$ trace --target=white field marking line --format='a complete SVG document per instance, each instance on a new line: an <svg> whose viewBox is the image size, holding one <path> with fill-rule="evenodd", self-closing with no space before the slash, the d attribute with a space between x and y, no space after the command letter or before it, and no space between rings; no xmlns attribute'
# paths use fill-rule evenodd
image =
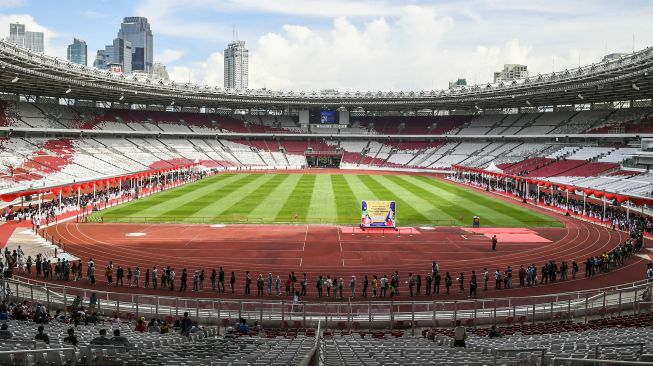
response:
<svg viewBox="0 0 653 366"><path fill-rule="evenodd" d="M308 225L306 225L305 235L303 243L302 251L305 251L305 248L307 239L308 229Z"/></svg>
<svg viewBox="0 0 653 366"><path fill-rule="evenodd" d="M338 235L340 251L341 253L343 252L342 243L340 232L339 228L337 231ZM343 260L343 268L344 266L344 258Z"/></svg>

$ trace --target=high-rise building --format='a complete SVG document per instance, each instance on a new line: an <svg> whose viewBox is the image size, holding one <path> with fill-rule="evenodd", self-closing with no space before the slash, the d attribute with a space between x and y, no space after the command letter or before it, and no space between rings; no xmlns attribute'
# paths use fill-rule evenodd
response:
<svg viewBox="0 0 653 366"><path fill-rule="evenodd" d="M122 72L129 75L133 70L133 48L130 42L126 40L120 38L116 38L113 42L113 50L112 63L119 64L122 66Z"/></svg>
<svg viewBox="0 0 653 366"><path fill-rule="evenodd" d="M449 89L454 89L461 88L465 86L467 86L467 82L465 78L460 78L455 81L451 82L449 82Z"/></svg>
<svg viewBox="0 0 653 366"><path fill-rule="evenodd" d="M151 73L153 77L159 79L167 81L169 80L169 75L167 71L166 66L162 64L163 63L156 61L158 62L154 62L153 67Z"/></svg>
<svg viewBox="0 0 653 366"><path fill-rule="evenodd" d="M106 69L109 62L109 56L106 51L106 49L102 50L98 50L96 56L96 57L93 63L93 67L100 69Z"/></svg>
<svg viewBox="0 0 653 366"><path fill-rule="evenodd" d="M514 64L504 64L504 67L502 71L496 72L494 74L494 82L507 81L511 81L517 79L524 78L528 77L528 71L526 65Z"/></svg>
<svg viewBox="0 0 653 366"><path fill-rule="evenodd" d="M93 66L99 69L108 69L110 65L119 65L121 72L127 74L132 73L132 48L131 43L119 38L115 38L112 45L106 45L104 50L98 50Z"/></svg>
<svg viewBox="0 0 653 366"><path fill-rule="evenodd" d="M7 41L35 52L44 53L44 36L43 32L34 32L26 31L26 25L19 23L11 23L10 26L10 33Z"/></svg>
<svg viewBox="0 0 653 366"><path fill-rule="evenodd" d="M248 89L248 51L245 47L245 41L235 41L230 43L224 53L224 88L229 89Z"/></svg>
<svg viewBox="0 0 653 366"><path fill-rule="evenodd" d="M143 17L124 17L121 27L118 33L118 38L130 42L132 52L130 70L149 73L153 65L153 36L147 18Z"/></svg>
<svg viewBox="0 0 653 366"><path fill-rule="evenodd" d="M73 63L87 66L87 46L86 42L77 38L74 38L73 43L68 46L67 51L67 60Z"/></svg>

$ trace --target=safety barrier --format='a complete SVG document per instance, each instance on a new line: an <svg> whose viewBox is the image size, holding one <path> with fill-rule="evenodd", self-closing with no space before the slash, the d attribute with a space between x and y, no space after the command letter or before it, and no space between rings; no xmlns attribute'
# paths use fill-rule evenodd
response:
<svg viewBox="0 0 653 366"><path fill-rule="evenodd" d="M381 328L385 329L404 328L433 327L451 326L457 319L469 326L494 324L531 323L546 321L573 320L586 322L591 318L637 313L651 308L650 296L653 284L643 281L623 285L584 291L536 296L445 301L440 299L428 301L376 301L356 299L318 301L309 301L295 304L291 301L259 298L243 299L194 298L109 292L49 283L26 278L17 277L5 281L13 300L27 300L44 303L49 309L60 309L66 312L76 296L80 296L86 305L91 294L95 293L98 299L96 310L108 317L116 313L126 317L177 318L186 311L204 324L220 324L234 322L239 318L245 318L275 327L292 324L302 327L314 327L320 321L325 329L333 328L364 329Z"/></svg>

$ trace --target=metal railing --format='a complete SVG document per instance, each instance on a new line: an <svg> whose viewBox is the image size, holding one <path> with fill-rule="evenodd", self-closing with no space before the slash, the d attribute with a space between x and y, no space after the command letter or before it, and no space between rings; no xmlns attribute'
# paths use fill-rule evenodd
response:
<svg viewBox="0 0 653 366"><path fill-rule="evenodd" d="M322 322L318 321L317 327L315 335L315 341L313 346L309 352L304 358L304 359L297 364L300 366L320 366L321 337L321 323Z"/></svg>
<svg viewBox="0 0 653 366"><path fill-rule="evenodd" d="M564 357L553 357L551 365L556 366L564 366L581 364L584 365L590 365L599 366L604 365L608 366L619 365L642 366L653 366L653 362L631 361L610 360L600 359L584 359Z"/></svg>
<svg viewBox="0 0 653 366"><path fill-rule="evenodd" d="M62 309L65 313L77 295L81 296L85 307L92 292L97 296L96 312L109 316L117 313L127 317L175 318L188 312L203 324L220 324L244 317L273 327L292 323L304 328L316 326L319 321L324 328L371 329L411 328L414 332L415 328L451 326L456 320L461 320L468 326L517 323L527 324L545 321L572 320L587 322L591 318L638 313L651 307L650 299L641 299L643 293L651 293L653 284L645 281L592 290L538 296L444 301L440 299L425 301L361 301L343 300L309 301L295 304L291 301L262 298L242 299L188 298L159 295L146 295L109 292L49 283L18 277L5 281L12 296L18 299L44 303L49 309Z"/></svg>
<svg viewBox="0 0 653 366"><path fill-rule="evenodd" d="M77 364L76 353L76 348L42 348L44 349L20 350L0 351L0 363L7 364L17 365L22 363L24 365L41 363L43 361L47 364L66 364L73 365ZM52 362L48 356L52 354L59 357L61 352L65 353L70 353L71 355L69 362ZM43 360L37 360L36 360L38 354L42 354ZM31 362L28 356L33 356L35 359ZM67 361L66 359L61 361Z"/></svg>
<svg viewBox="0 0 653 366"><path fill-rule="evenodd" d="M498 366L497 358L499 354L508 353L525 353L523 352L530 353L539 353L540 361L540 365L545 365L545 355L548 349L544 348L512 348L510 349L496 349L492 351L493 357L494 366Z"/></svg>

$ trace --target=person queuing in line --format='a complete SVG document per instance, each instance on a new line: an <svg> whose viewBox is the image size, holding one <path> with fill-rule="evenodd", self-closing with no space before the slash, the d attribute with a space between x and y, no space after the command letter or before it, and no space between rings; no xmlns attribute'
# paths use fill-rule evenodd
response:
<svg viewBox="0 0 653 366"><path fill-rule="evenodd" d="M450 295L454 279L449 272L440 271L440 265L434 260L431 264L431 271L422 276L420 272L409 272L407 280L401 283L398 270L393 272L389 278L385 273L381 278L377 274L351 275L351 280L344 282L338 276L330 274L322 275L316 280L315 295L323 297L325 288L327 298L344 299L343 287L349 287L348 293L351 298L355 298L360 289L362 297L367 297L370 285L372 289L372 297L398 296L403 288L408 290L408 296L439 296L442 280L446 288L446 295ZM642 230L633 230L629 238L611 250L604 251L579 262L575 260L547 260L540 267L533 264L521 265L515 274L518 278L520 287L527 287L552 284L561 281L567 281L576 279L581 265L585 267L585 278L591 279L600 274L609 272L624 265L626 260L642 249ZM36 255L36 265L41 269L34 272L38 277L40 272L49 281L80 281L79 274L83 266L79 263L60 258L55 264L45 260L42 255ZM172 266L161 266L161 273L156 265L151 269L147 268L145 275L144 287L155 290L162 288L174 290L175 283L179 282L179 292L187 290L188 269L183 269L181 278L177 280ZM124 286L123 279L127 268L128 285L140 287L140 266L131 267L109 261L105 268L106 284L110 286ZM493 277L495 281L495 290L512 289L513 266L507 266L504 270L497 268L493 274L486 268L482 269L483 290L488 291L489 280ZM275 276L269 271L267 279L261 274L256 278L257 296L266 296L264 289L268 285L267 295L282 296L282 282L279 275ZM292 271L286 280L286 295L291 296L298 290L301 297L309 296L308 283L308 274L304 272L299 280ZM465 293L465 277L469 277L469 297L477 296L479 278L475 279L473 289L471 280L476 274L476 269L470 269L470 272L462 272L455 278L461 294ZM224 268L220 267L219 271L211 270L211 291L223 293ZM203 268L193 269L193 291L203 291L202 278ZM95 286L94 272L97 266L93 259L89 257L86 273L89 285ZM248 270L245 275L245 295L251 295L251 274ZM235 295L236 285L236 276L233 270L230 277L230 292ZM5 259L11 262L16 250L4 249ZM653 269L647 267L645 277L653 281ZM90 315L94 313L96 299L90 303ZM134 268L131 279L129 281L129 268ZM423 283L425 291L420 291ZM440 274L444 272L444 280Z"/></svg>

